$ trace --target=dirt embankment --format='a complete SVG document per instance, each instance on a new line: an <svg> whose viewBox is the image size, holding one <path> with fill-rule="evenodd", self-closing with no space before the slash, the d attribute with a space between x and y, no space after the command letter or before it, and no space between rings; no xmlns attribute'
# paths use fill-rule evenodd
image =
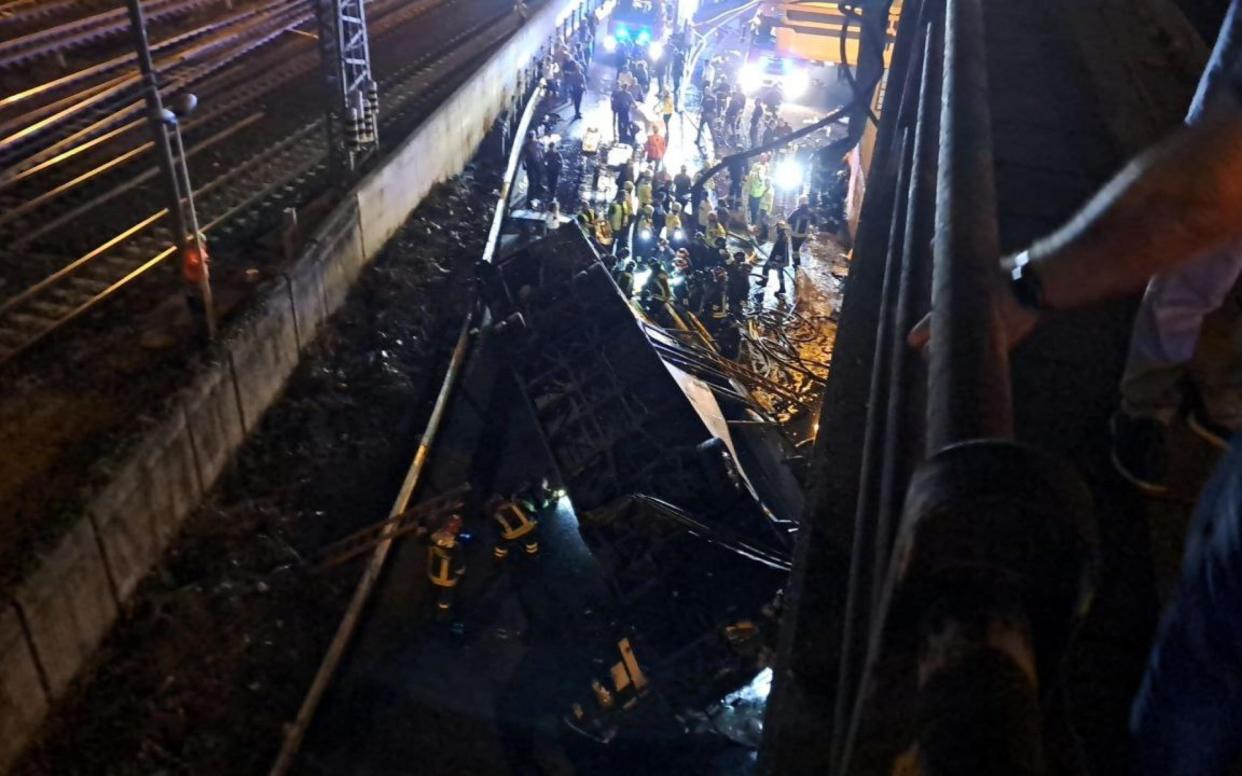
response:
<svg viewBox="0 0 1242 776"><path fill-rule="evenodd" d="M155 571L144 581L123 618L101 648L95 664L45 726L43 737L14 772L25 775L176 773L233 774L266 772L280 742L282 725L292 719L353 589L358 565L314 575L307 570L324 544L385 516L428 413L463 312L466 287L482 247L496 179L490 174L469 172L433 192L363 278L294 374L286 391Z"/></svg>

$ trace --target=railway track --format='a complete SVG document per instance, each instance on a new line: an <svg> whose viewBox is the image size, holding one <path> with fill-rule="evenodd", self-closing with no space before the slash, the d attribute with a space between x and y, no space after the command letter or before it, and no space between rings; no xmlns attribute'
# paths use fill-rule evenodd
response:
<svg viewBox="0 0 1242 776"><path fill-rule="evenodd" d="M0 304L0 364L7 361L110 298L173 255L172 236L165 225L167 210L159 210L134 224L20 294ZM320 188L327 165L327 150L322 118L309 123L199 188L195 195L201 222L208 234L225 229L257 211L273 211ZM509 8L468 27L419 56L381 82L381 114L380 137L402 137L419 115L458 84L454 77L471 68L475 61L514 29Z"/></svg>
<svg viewBox="0 0 1242 776"><path fill-rule="evenodd" d="M85 5L81 0L13 0L0 4L0 30L9 38L26 32L28 27L41 24L50 19L70 16Z"/></svg>
<svg viewBox="0 0 1242 776"><path fill-rule="evenodd" d="M59 55L96 42L128 33L129 25L126 7L122 6L13 37L6 36L0 43L0 69L11 69L44 57ZM149 0L143 4L148 21L153 23L165 19L186 15L208 5L219 3L223 0ZM38 6L24 6L28 18ZM57 7L62 10L75 6L57 3Z"/></svg>
<svg viewBox="0 0 1242 776"><path fill-rule="evenodd" d="M145 159L153 144L146 140L146 124L141 118L144 108L134 76L125 105L85 114L36 151L28 151L0 173L0 242L22 249L90 210L83 204L101 204L128 189L120 182L133 180L127 165ZM227 68L231 64L287 32L309 25L314 20L306 0L293 0L271 6L265 14L240 13L242 27L223 26L213 37L197 41L192 48L172 54L158 64L168 73L164 92L167 96L194 89L206 107L183 128L188 143L194 144L200 137L213 136L246 115L268 94L318 68L318 54L313 40L302 38L280 51L273 51L255 68L262 74L256 77L249 68ZM371 29L377 37L425 14L449 6L452 0L420 0L405 5L389 0L377 3L379 15ZM242 41L215 58L200 61L196 58L203 50L212 51L238 39ZM5 150L15 141L0 136L0 161L6 158ZM82 109L83 101L64 111Z"/></svg>
<svg viewBox="0 0 1242 776"><path fill-rule="evenodd" d="M113 68L133 66L133 57L120 57L0 101L0 109L8 108L11 116L0 120L0 181L6 181L88 142L96 134L115 128L142 108L141 82L137 73L125 72L88 86L75 93L37 106L28 105L32 97L46 95L80 79L89 71L91 76L107 75ZM306 0L284 0L259 13L240 13L156 45L156 64L163 77L162 91L170 96L309 21Z"/></svg>

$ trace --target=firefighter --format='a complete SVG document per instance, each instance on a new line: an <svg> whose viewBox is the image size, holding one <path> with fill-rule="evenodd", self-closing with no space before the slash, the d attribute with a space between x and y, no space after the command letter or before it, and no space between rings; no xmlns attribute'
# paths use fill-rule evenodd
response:
<svg viewBox="0 0 1242 776"><path fill-rule="evenodd" d="M677 245L685 243L685 235L682 223L682 207L680 203L675 202L671 205L670 210L665 219L665 225L664 234L671 244Z"/></svg>
<svg viewBox="0 0 1242 776"><path fill-rule="evenodd" d="M803 195L799 199L797 208L788 216L787 220L791 228L792 241L791 246L792 261L795 268L800 267L800 257L802 247L809 235L811 229L815 224L815 217L810 205L809 197Z"/></svg>
<svg viewBox="0 0 1242 776"><path fill-rule="evenodd" d="M790 263L790 241L787 230L787 226L784 221L777 223L777 232L775 241L769 253L769 257L763 268L763 276L759 286L766 286L770 272L776 270L778 283L778 290L775 295L779 297L784 297L786 288L785 279L785 269Z"/></svg>
<svg viewBox="0 0 1242 776"><path fill-rule="evenodd" d="M591 231L593 227L597 217L591 206L590 202L585 199L581 201L577 218L579 224L584 230Z"/></svg>
<svg viewBox="0 0 1242 776"><path fill-rule="evenodd" d="M442 526L429 536L427 571L428 578L436 593L436 619L447 618L452 606L453 591L466 570L462 557L460 535L463 521L459 515L454 514L447 519Z"/></svg>
<svg viewBox="0 0 1242 776"><path fill-rule="evenodd" d="M723 266L715 266L705 272L703 277L702 296L696 312L710 333L715 333L718 329L720 324L728 315L727 288L727 274Z"/></svg>
<svg viewBox="0 0 1242 776"><path fill-rule="evenodd" d="M617 191L615 199L609 206L607 213L607 222L612 234L620 234L628 224L629 219L627 198L625 190Z"/></svg>
<svg viewBox="0 0 1242 776"><path fill-rule="evenodd" d="M655 248L654 208L649 205L645 205L641 208L634 235L635 249L639 257L645 258L651 255Z"/></svg>
<svg viewBox="0 0 1242 776"><path fill-rule="evenodd" d="M659 263L660 266L667 271L671 267L675 255L666 238L660 237L657 242L654 252L649 258Z"/></svg>
<svg viewBox="0 0 1242 776"><path fill-rule="evenodd" d="M661 194L657 194L653 204L653 214L652 219L654 233L661 239L667 240L667 238L663 233L667 217L668 209L668 199L666 195Z"/></svg>
<svg viewBox="0 0 1242 776"><path fill-rule="evenodd" d="M689 304L689 297L694 273L688 250L684 249L679 249L673 261L673 270L668 284L670 289L670 297L675 301L684 306Z"/></svg>
<svg viewBox="0 0 1242 776"><path fill-rule="evenodd" d="M640 206L649 206L654 204L654 193L651 175L647 172L643 172L639 176L636 189L636 194Z"/></svg>
<svg viewBox="0 0 1242 776"><path fill-rule="evenodd" d="M626 217L627 223L633 220L638 211L639 205L636 193L635 183L631 180L626 180L621 188L625 195Z"/></svg>
<svg viewBox="0 0 1242 776"><path fill-rule="evenodd" d="M641 291L640 302L643 309L649 317L658 319L667 318L664 307L672 298L672 291L668 274L658 261L652 259L648 265L650 273Z"/></svg>
<svg viewBox="0 0 1242 776"><path fill-rule="evenodd" d="M750 294L750 279L751 271L746 259L746 253L737 250L726 263L725 268L728 276L727 283L727 293L730 310L735 314L740 315L744 304L748 299Z"/></svg>
<svg viewBox="0 0 1242 776"><path fill-rule="evenodd" d="M719 245L718 240L727 240L728 232L726 228L720 221L719 215L715 212L710 212L707 218L707 224L706 235L709 241L714 245Z"/></svg>
<svg viewBox="0 0 1242 776"><path fill-rule="evenodd" d="M537 522L526 509L515 500L494 496L488 500L485 509L495 522L500 535L493 551L493 556L496 561L503 561L508 557L511 545L521 542L525 554L530 557L538 556L539 549L537 532Z"/></svg>
<svg viewBox="0 0 1242 776"><path fill-rule="evenodd" d="M634 281L635 261L627 259L619 264L618 268L614 272L614 278L624 298L629 301L633 294L634 288Z"/></svg>

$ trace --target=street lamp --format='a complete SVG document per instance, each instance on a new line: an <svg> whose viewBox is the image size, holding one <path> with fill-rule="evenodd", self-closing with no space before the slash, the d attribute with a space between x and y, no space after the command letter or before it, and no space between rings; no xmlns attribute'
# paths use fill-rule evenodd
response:
<svg viewBox="0 0 1242 776"><path fill-rule="evenodd" d="M167 110L163 107L150 51L145 20L140 0L126 0L138 62L143 82L148 121L152 132L157 158L167 190L169 213L173 223L174 245L178 256L183 262L183 274L189 282L194 267L192 288L186 296L188 305L200 324L200 330L207 340L214 336L215 326L207 268L207 256L196 221L176 112ZM171 122L180 156L180 176L169 141L168 126ZM188 113L197 104L193 95L184 95L177 100L177 107ZM188 242L187 206L193 223L192 246Z"/></svg>
<svg viewBox="0 0 1242 776"><path fill-rule="evenodd" d="M182 198L183 212L189 216L189 244L185 247L192 252L182 257L187 282L194 286L194 290L198 295L197 300L187 301L193 308L197 302L201 302L205 327L209 338L214 338L216 331L216 320L208 267L208 255L203 234L199 226L181 130L181 121L187 117L196 109L198 102L196 95L185 91L173 100L171 109L165 108L160 112L164 125L172 128L175 141L175 171L178 175L178 187ZM197 265L190 274L190 265Z"/></svg>

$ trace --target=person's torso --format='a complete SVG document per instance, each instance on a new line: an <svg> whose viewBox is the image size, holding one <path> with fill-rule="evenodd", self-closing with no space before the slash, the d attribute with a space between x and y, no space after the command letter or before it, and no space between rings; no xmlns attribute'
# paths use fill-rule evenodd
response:
<svg viewBox="0 0 1242 776"><path fill-rule="evenodd" d="M529 532L534 528L534 522L527 513L515 504L511 503L506 503L495 511L493 515L502 532L502 537L506 539L517 538Z"/></svg>
<svg viewBox="0 0 1242 776"><path fill-rule="evenodd" d="M770 256L773 261L783 263L787 260L788 256L789 248L788 240L786 234L779 234L776 238L773 245Z"/></svg>

